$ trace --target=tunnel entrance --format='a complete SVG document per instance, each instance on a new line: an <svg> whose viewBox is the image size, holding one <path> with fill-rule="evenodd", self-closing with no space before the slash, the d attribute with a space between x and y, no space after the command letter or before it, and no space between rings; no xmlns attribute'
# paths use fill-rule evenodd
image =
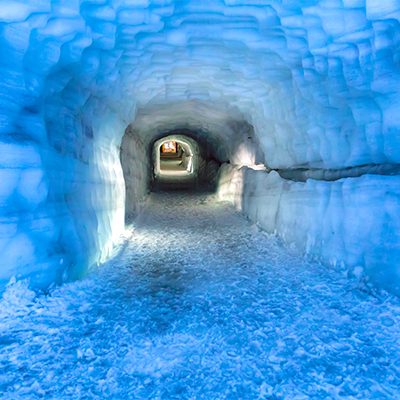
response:
<svg viewBox="0 0 400 400"><path fill-rule="evenodd" d="M153 170L154 180L153 191L162 190L184 190L193 189L198 186L199 168L204 163L198 143L194 139L180 135L168 135L156 141L153 146Z"/></svg>
<svg viewBox="0 0 400 400"><path fill-rule="evenodd" d="M217 180L218 172L221 162L214 157L214 150L212 144L207 141L207 137L202 136L201 133L185 129L166 132L155 138L150 144L150 158L151 162L150 191L196 191L215 192L217 185Z"/></svg>
<svg viewBox="0 0 400 400"><path fill-rule="evenodd" d="M226 164L239 166L263 163L265 158L253 127L237 109L222 105L216 106L197 100L189 100L162 104L153 104L140 107L137 111L133 122L128 125L122 138L120 148L120 159L125 187L125 198L121 197L121 201L125 200L125 221L137 215L145 203L148 193L158 191L204 191L213 193L217 189L220 166Z"/></svg>
<svg viewBox="0 0 400 400"><path fill-rule="evenodd" d="M183 160L183 152L182 147L178 142L170 141L172 142L167 142L160 147L160 174L186 174L190 172L184 167Z"/></svg>
<svg viewBox="0 0 400 400"><path fill-rule="evenodd" d="M170 140L167 137L159 147L157 151L158 160L156 174L159 176L167 177L182 176L187 176L194 173L193 162L193 158L194 156L193 151L189 145L183 142Z"/></svg>
<svg viewBox="0 0 400 400"><path fill-rule="evenodd" d="M221 164L228 161L226 154L220 152L221 148L225 151L224 147L220 145L213 135L205 131L182 128L158 132L156 128L151 131L144 131L140 117L133 123L128 125L122 138L119 150L120 159L125 187L125 221L136 217L144 205L149 192L166 191L186 191L215 192L217 187L217 180L219 168Z"/></svg>

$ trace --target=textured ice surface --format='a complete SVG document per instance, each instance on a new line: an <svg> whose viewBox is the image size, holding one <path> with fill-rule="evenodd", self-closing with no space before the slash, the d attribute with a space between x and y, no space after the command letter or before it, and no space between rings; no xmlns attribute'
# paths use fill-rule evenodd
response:
<svg viewBox="0 0 400 400"><path fill-rule="evenodd" d="M400 300L383 292L375 293L355 279L348 279L346 270L324 268L299 256L296 251L288 252L276 238L264 234L226 203L218 203L213 196L152 194L143 215L127 231L132 233L118 257L84 279L50 289L48 295L35 296L25 282L11 281L0 303L0 398L5 399L184 399L238 399L398 399L400 395Z"/></svg>
<svg viewBox="0 0 400 400"><path fill-rule="evenodd" d="M42 285L61 279L65 272L71 278L81 277L88 266L106 259L124 226L124 214L136 212L147 188L147 163L143 155L155 135L174 129L190 129L207 136L219 161L241 165L261 162L272 168L303 168L340 169L371 164L395 164L400 162L399 2L395 0L137 0L1 0L0 7L0 218L0 285L17 272ZM120 146L125 148L126 164L120 165ZM136 134L122 139L129 124ZM398 209L399 204L386 197L390 207Z"/></svg>
<svg viewBox="0 0 400 400"><path fill-rule="evenodd" d="M145 200L149 182L150 162L147 149L148 150L130 125L126 130L121 142L120 155L121 165L123 172L125 187L125 216L130 217L137 214Z"/></svg>
<svg viewBox="0 0 400 400"><path fill-rule="evenodd" d="M367 279L400 295L400 270L398 266L400 255L400 209L399 205L400 191L400 180L398 176L365 175L357 178L342 179L334 182L318 181L309 179L305 183L290 181L281 178L276 171L269 172L243 167L241 168L225 164L221 167L218 193L220 198L234 204L269 233L277 233L288 245L292 244L305 253L318 256L325 261L335 265L343 262L352 269L357 267L363 269Z"/></svg>

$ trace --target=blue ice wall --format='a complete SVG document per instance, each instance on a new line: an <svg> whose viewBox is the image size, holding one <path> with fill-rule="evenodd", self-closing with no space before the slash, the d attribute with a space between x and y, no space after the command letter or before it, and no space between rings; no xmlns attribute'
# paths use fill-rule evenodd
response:
<svg viewBox="0 0 400 400"><path fill-rule="evenodd" d="M399 227L400 213L399 201L400 195L400 176L380 176L372 174L332 181L309 179L305 182L297 182L281 178L277 172L225 164L221 167L218 192L221 199L232 203L269 234L277 234L290 248L294 247L313 258L318 259L340 271L344 277L356 276L366 282L400 295L400 231Z"/></svg>
<svg viewBox="0 0 400 400"><path fill-rule="evenodd" d="M122 137L128 124L137 123L136 132L144 148L158 132L168 129L186 128L206 132L226 159L237 165L254 165L256 150L240 128L244 121L254 127L254 141L262 150L267 168L284 169L302 168L343 169L372 164L396 164L400 162L399 107L399 19L400 5L397 1L349 0L303 1L243 0L233 1L112 0L88 1L66 0L3 0L0 4L0 175L0 252L0 280L6 281L15 274L29 275L40 284L82 275L87 267L106 258L123 228L125 204L125 185L119 156ZM141 200L147 189L144 168L137 163L137 189L129 201ZM344 241L358 242L361 238L340 232ZM132 159L141 160L143 148L132 149ZM398 197L390 195L390 208L399 209ZM375 243L385 255L385 239ZM379 176L373 185L380 185ZM321 202L330 201L321 195Z"/></svg>

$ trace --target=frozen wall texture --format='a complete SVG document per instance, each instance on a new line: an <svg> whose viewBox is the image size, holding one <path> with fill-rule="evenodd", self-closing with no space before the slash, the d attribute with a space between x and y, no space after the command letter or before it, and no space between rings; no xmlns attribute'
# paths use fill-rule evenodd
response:
<svg viewBox="0 0 400 400"><path fill-rule="evenodd" d="M122 168L120 148L127 146L125 155L141 165L146 163L142 150L123 137L129 124L140 146L146 148L154 136L173 129L191 129L208 138L219 161L249 166L262 162L266 168L289 171L295 168L319 170L315 177L333 176L325 170L333 170L345 181L294 183L280 180L274 172L256 171L264 185L256 185L251 172L244 172L246 201L245 209L255 220L254 207L262 213L272 213L270 200L280 192L286 208L278 209L276 218L263 219L268 229L294 236L299 246L328 257L332 249L326 250L333 242L314 242L309 237L318 236L334 220L348 228L337 230L334 248L338 260L364 265L377 276L393 276L399 283L396 231L399 227L397 176L364 175L365 170L392 171L400 160L399 29L400 5L397 1L359 0L233 0L183 1L161 0L2 0L0 4L0 202L1 208L0 247L1 255L0 280L6 281L14 274L30 275L34 282L44 284L67 277L79 277L87 267L105 258L123 229L126 203L130 213L143 198L147 180L144 166ZM268 189L273 192L263 204L251 200ZM350 170L362 171L363 176L348 180L345 173ZM379 232L367 234L361 227L379 227ZM315 212L301 213L312 204ZM129 187L129 200L125 202L125 189ZM362 225L364 219L371 220L371 225ZM387 261L380 263L381 254Z"/></svg>
<svg viewBox="0 0 400 400"><path fill-rule="evenodd" d="M120 156L125 184L125 220L136 216L140 211L141 207L144 203L148 191L150 175L149 174L151 168L147 148L139 136L135 132L134 128L129 124L122 139L120 150Z"/></svg>
<svg viewBox="0 0 400 400"><path fill-rule="evenodd" d="M219 195L223 200L232 202L268 233L276 233L288 244L294 244L296 248L313 257L317 257L340 269L345 273L358 276L400 294L400 272L399 268L400 250L400 232L399 228L400 212L399 202L400 194L400 180L398 176L385 176L365 175L361 177L343 179L333 182L309 180L305 183L282 179L276 171L269 172L243 167L237 167L226 164L220 170Z"/></svg>

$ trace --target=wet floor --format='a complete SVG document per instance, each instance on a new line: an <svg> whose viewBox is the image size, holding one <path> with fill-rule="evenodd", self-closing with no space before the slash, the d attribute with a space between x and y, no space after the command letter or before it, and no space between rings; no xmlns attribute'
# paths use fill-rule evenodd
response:
<svg viewBox="0 0 400 400"><path fill-rule="evenodd" d="M11 282L0 303L0 399L303 399L400 399L400 302L398 298L366 287L355 279L348 279L346 270L333 270L308 260L281 245L277 238L266 235L230 206L207 194L152 193L144 212L128 229L128 239L118 255L82 280L51 289L49 296L37 295L28 289L28 282Z"/></svg>

